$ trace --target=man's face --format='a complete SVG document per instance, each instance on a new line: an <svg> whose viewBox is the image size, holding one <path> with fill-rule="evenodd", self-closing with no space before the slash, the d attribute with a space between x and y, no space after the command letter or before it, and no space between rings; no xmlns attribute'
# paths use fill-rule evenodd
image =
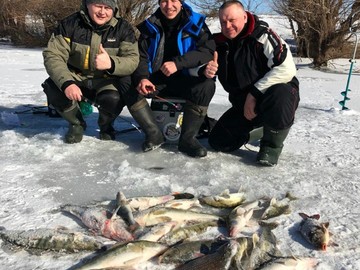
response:
<svg viewBox="0 0 360 270"><path fill-rule="evenodd" d="M100 26L105 24L110 21L113 16L113 10L109 6L101 4L92 3L87 5L89 16L91 20L95 23Z"/></svg>
<svg viewBox="0 0 360 270"><path fill-rule="evenodd" d="M230 39L234 39L243 29L247 21L247 15L246 13L240 6L236 5L231 5L222 10L220 10L219 15L219 19L221 27L221 30L224 36Z"/></svg>
<svg viewBox="0 0 360 270"><path fill-rule="evenodd" d="M173 19L178 15L181 10L182 4L179 0L160 0L160 9L164 16L168 19Z"/></svg>

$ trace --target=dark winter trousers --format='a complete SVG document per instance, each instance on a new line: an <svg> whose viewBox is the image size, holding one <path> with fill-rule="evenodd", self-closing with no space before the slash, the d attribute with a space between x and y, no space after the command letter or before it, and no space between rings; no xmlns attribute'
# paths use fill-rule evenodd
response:
<svg viewBox="0 0 360 270"><path fill-rule="evenodd" d="M244 116L244 107L246 95L231 98L233 106L222 115L211 132L209 138L209 143L211 147L218 151L227 152L233 151L240 148L243 144L247 142L249 138L249 132L257 127L266 126L276 130L282 130L291 127L294 121L295 113L300 100L299 93L299 89L289 84L278 84L269 88L263 96L258 98L256 108L257 117L249 122Z"/></svg>
<svg viewBox="0 0 360 270"><path fill-rule="evenodd" d="M119 115L124 106L130 103L134 103L139 95L131 90L131 79L129 75L124 77L109 79L99 79L87 80L80 82L75 82L80 88L84 97L95 102L107 113L114 115ZM49 78L44 82L43 87L48 99L48 103L53 105L57 110L63 111L72 106L73 102L66 97L64 92L58 88L52 80Z"/></svg>
<svg viewBox="0 0 360 270"><path fill-rule="evenodd" d="M184 99L196 105L207 107L215 93L215 84L214 80L203 77L195 77L189 76L179 73L173 75L167 78L161 71L155 73L150 76L149 80L155 85L159 95L163 97L176 97Z"/></svg>

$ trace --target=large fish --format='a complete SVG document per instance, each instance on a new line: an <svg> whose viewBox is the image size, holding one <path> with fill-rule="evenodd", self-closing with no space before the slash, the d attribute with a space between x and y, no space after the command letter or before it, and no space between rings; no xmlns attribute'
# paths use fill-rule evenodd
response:
<svg viewBox="0 0 360 270"><path fill-rule="evenodd" d="M216 252L206 255L190 261L182 265L175 268L177 270L226 270L230 268L232 261L233 257L235 256L238 251L239 247L239 243L235 240L230 240L230 241L221 246Z"/></svg>
<svg viewBox="0 0 360 270"><path fill-rule="evenodd" d="M90 229L93 233L121 242L134 240L133 235L128 231L127 226L124 220L119 217L115 214L111 214L111 213L104 209L94 208L88 208L77 206L73 206L67 205L62 207L63 211L70 213L80 219L84 225Z"/></svg>
<svg viewBox="0 0 360 270"><path fill-rule="evenodd" d="M136 211L142 211L148 209L157 205L159 205L175 199L175 195L166 195L164 196L155 196L141 197L137 197L129 198L128 197L127 202L132 209Z"/></svg>
<svg viewBox="0 0 360 270"><path fill-rule="evenodd" d="M329 225L329 222L319 222L320 216L319 214L312 215L310 216L304 213L299 213L299 215L304 219L300 222L299 229L300 233L304 236L303 237L317 249L322 249L320 250L326 251L328 245L330 240L330 234L328 229Z"/></svg>
<svg viewBox="0 0 360 270"><path fill-rule="evenodd" d="M151 226L156 225L162 223L173 221L178 222L180 225L189 221L196 221L200 222L207 221L215 221L222 220L222 218L215 215L193 212L193 211L171 208L154 207L143 211L134 213L134 218L137 223L141 226Z"/></svg>
<svg viewBox="0 0 360 270"><path fill-rule="evenodd" d="M255 201L240 205L234 208L230 214L228 218L229 222L229 235L230 237L234 237L238 236L241 231L242 231L249 221L253 214L254 209L258 206L259 202L258 201Z"/></svg>
<svg viewBox="0 0 360 270"><path fill-rule="evenodd" d="M268 226L264 224L260 229L259 234L253 234L252 242L248 241L248 246L247 253L241 258L240 265L238 260L237 262L237 269L245 269L247 270L256 269L262 264L267 261L271 260L275 256L280 256L281 254L277 246L277 240L275 236L272 232L273 226Z"/></svg>
<svg viewBox="0 0 360 270"><path fill-rule="evenodd" d="M207 204L214 207L225 208L230 208L235 207L239 205L243 202L245 201L245 193L240 191L236 193L232 193L227 189L221 193L221 194L213 196L203 196L199 198L200 202Z"/></svg>
<svg viewBox="0 0 360 270"><path fill-rule="evenodd" d="M66 252L91 251L98 250L105 244L98 239L79 232L72 231L65 228L51 229L44 228L42 229L37 229L22 231L24 230L5 230L3 227L0 231L0 238L6 243L28 249L36 249L46 251L62 251Z"/></svg>
<svg viewBox="0 0 360 270"><path fill-rule="evenodd" d="M314 269L317 264L317 263L316 259L312 258L306 258L284 257L280 257L278 258L274 258L259 268L259 269L264 270L310 270Z"/></svg>
<svg viewBox="0 0 360 270"><path fill-rule="evenodd" d="M221 226L218 221L210 220L212 221L198 222L194 224L187 225L176 228L159 239L160 242L165 243L169 245L172 245L184 240L188 240L187 239L201 236L201 234L205 233L209 228Z"/></svg>
<svg viewBox="0 0 360 270"><path fill-rule="evenodd" d="M185 263L194 259L216 252L223 245L228 242L228 240L222 239L214 239L210 240L203 241L205 240L197 241L185 242L172 246L161 255L159 257L159 264L172 264L177 266Z"/></svg>
<svg viewBox="0 0 360 270"><path fill-rule="evenodd" d="M120 243L115 245L109 249L97 255L78 267L75 266L73 269L81 270L100 269L127 269L147 261L156 256L164 252L169 247L166 245L154 242L144 241L134 241L132 242L124 243Z"/></svg>

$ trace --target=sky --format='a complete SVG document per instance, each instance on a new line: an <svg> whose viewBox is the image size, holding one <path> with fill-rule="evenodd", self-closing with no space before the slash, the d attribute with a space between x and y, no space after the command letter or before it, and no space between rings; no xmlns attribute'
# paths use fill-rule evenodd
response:
<svg viewBox="0 0 360 270"><path fill-rule="evenodd" d="M47 77L43 64L41 49L16 48L5 44L0 44L0 65L2 76L0 87L0 226L10 230L26 230L64 226L73 230L81 230L79 223L58 211L63 204L71 204L85 206L95 201L114 199L117 191L122 191L127 197L167 195L176 192L187 192L197 196L218 194L226 188L235 193L241 188L249 200L263 196L280 197L289 192L299 198L291 204L292 213L280 218L278 227L274 230L279 248L285 256L314 257L318 262L317 270L351 270L360 269L360 180L360 67L355 64L350 83L349 100L346 104L349 110L341 110L339 103L343 98L340 93L345 89L350 64L348 59L338 59L331 62L326 72L311 69L309 59L295 58L300 86L301 99L294 124L287 139L278 165L274 167L260 167L255 164L256 153L243 147L232 153L219 153L212 151L205 140L200 140L208 149L208 157L195 159L179 153L176 146L169 144L155 151L144 153L140 150L144 135L136 131L118 134L115 141L106 142L98 140L97 112L95 107L93 113L86 117L88 128L81 143L73 145L64 144L63 138L67 130L67 123L59 118L51 118L43 113L34 113L46 109L46 99L40 85ZM24 250L12 251L2 247L0 251L0 269L22 270L27 269L69 269L90 253L62 254L48 252L38 255L29 253ZM332 244L326 252L314 250L299 239L296 227L300 221L299 212L321 215L321 221L329 221ZM217 119L230 107L227 96L221 85L217 83L216 93L209 107L209 116ZM290 37L290 31L283 24L284 20L276 16L266 16L266 21L285 39ZM125 109L114 124L117 131L131 128L134 121ZM218 30L218 25L215 21L211 26L212 31ZM254 142L249 149L258 150L258 143Z"/></svg>

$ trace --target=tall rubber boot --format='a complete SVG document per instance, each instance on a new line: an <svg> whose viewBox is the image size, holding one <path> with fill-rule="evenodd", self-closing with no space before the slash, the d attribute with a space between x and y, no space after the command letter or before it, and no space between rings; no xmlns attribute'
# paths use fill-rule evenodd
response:
<svg viewBox="0 0 360 270"><path fill-rule="evenodd" d="M115 130L113 126L114 122L121 112L124 105L121 100L120 95L118 91L108 90L104 90L96 96L96 101L99 106L99 112L98 123L100 130L99 136L100 140L115 140Z"/></svg>
<svg viewBox="0 0 360 270"><path fill-rule="evenodd" d="M71 107L67 109L62 111L58 109L58 112L65 120L69 122L69 127L68 131L65 136L65 142L71 144L78 143L82 141L84 131L86 128L86 124L84 120L80 110L78 106L78 103L76 101Z"/></svg>
<svg viewBox="0 0 360 270"><path fill-rule="evenodd" d="M147 152L153 150L161 146L165 141L163 134L156 123L155 119L152 112L146 99L142 99L130 107L129 111L133 117L139 125L145 134L145 140L142 146L142 151Z"/></svg>
<svg viewBox="0 0 360 270"><path fill-rule="evenodd" d="M100 130L99 135L99 139L102 140L115 140L115 130L113 126L115 120L113 116L106 112L103 112L100 108L99 110L99 114L98 123Z"/></svg>
<svg viewBox="0 0 360 270"><path fill-rule="evenodd" d="M208 154L206 148L202 146L196 137L201 126L207 113L207 107L196 105L192 103L187 102L184 107L184 114L181 129L181 134L179 140L178 146L178 150L192 157L204 157Z"/></svg>
<svg viewBox="0 0 360 270"><path fill-rule="evenodd" d="M277 163L283 147L283 143L287 136L290 130L290 128L282 130L275 130L268 127L264 127L263 136L260 142L260 148L259 152L257 156L257 162L264 166L275 166Z"/></svg>

